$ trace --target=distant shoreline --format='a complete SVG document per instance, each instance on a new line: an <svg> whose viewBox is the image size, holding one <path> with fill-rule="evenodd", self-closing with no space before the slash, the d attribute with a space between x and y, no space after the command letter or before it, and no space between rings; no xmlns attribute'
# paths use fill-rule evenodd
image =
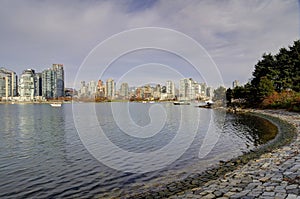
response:
<svg viewBox="0 0 300 199"><path fill-rule="evenodd" d="M121 100L103 101L98 101L100 102L94 101L81 101L73 100L68 101L60 100L50 100L48 101L0 101L0 104L46 104L57 103L57 102L65 104L78 103L106 103L123 102L129 102L144 103L142 102L150 103L150 101L139 101ZM175 101L153 101L156 103L172 103Z"/></svg>

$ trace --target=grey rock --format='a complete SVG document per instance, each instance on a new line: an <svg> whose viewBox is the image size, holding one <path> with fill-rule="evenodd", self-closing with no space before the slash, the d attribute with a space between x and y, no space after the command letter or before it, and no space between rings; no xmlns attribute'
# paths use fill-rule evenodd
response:
<svg viewBox="0 0 300 199"><path fill-rule="evenodd" d="M213 199L217 197L213 194L211 193L202 197L204 199Z"/></svg>
<svg viewBox="0 0 300 199"><path fill-rule="evenodd" d="M290 194L300 195L300 189L296 189L298 188L294 189L291 189L287 190L287 193Z"/></svg>
<svg viewBox="0 0 300 199"><path fill-rule="evenodd" d="M291 189L295 189L299 186L295 184L293 184L286 187L287 190Z"/></svg>
<svg viewBox="0 0 300 199"><path fill-rule="evenodd" d="M275 196L275 192L265 192L261 195L264 196Z"/></svg>
<svg viewBox="0 0 300 199"><path fill-rule="evenodd" d="M220 191L216 191L212 193L217 197L219 197L223 195L224 194Z"/></svg>
<svg viewBox="0 0 300 199"><path fill-rule="evenodd" d="M264 189L269 192L273 191L275 187L273 186L268 186Z"/></svg>
<svg viewBox="0 0 300 199"><path fill-rule="evenodd" d="M289 195L285 198L288 199L297 199L297 195L293 194L287 194Z"/></svg>
<svg viewBox="0 0 300 199"><path fill-rule="evenodd" d="M275 195L275 199L282 199L286 197L288 195L284 193L276 193Z"/></svg>

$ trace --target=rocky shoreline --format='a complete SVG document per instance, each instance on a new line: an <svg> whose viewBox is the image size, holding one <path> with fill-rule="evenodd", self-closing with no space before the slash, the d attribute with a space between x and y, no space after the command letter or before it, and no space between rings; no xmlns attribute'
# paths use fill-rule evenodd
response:
<svg viewBox="0 0 300 199"><path fill-rule="evenodd" d="M120 198L207 198L209 199L218 198L285 198L289 199L296 198L300 198L300 156L299 152L300 144L300 114L280 110L244 110L239 113L253 114L267 119L274 123L278 128L279 132L275 139L255 150L226 162L221 161L218 166L211 168L200 174L192 174L186 179L171 183L163 187L154 188L146 192L136 193L133 195L126 195Z"/></svg>

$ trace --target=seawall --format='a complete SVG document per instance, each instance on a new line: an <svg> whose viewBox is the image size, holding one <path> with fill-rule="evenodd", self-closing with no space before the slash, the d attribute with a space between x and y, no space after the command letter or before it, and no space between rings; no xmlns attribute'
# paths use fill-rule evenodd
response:
<svg viewBox="0 0 300 199"><path fill-rule="evenodd" d="M296 113L292 113L281 110L242 110L240 114L252 114L267 119L276 125L279 131L276 138L255 150L226 162L222 162L213 168L211 168L200 174L192 174L186 179L171 183L158 189L152 189L148 191L137 194L121 196L121 198L208 198L210 199L217 198L297 198L300 194L300 156L299 152L300 146L300 115Z"/></svg>

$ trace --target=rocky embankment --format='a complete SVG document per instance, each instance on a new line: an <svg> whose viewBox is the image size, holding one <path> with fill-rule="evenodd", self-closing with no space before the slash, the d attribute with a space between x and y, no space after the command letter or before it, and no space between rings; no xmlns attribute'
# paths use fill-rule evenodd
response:
<svg viewBox="0 0 300 199"><path fill-rule="evenodd" d="M186 178L169 184L162 187L152 188L147 191L142 191L138 193L120 196L123 198L205 198L209 199L218 198L283 198L291 199L294 198L300 198L300 156L299 152L300 146L300 114L288 112L281 110L247 110L241 112L247 112L268 119L278 126L279 132L275 139L255 150L226 162L221 161L218 165L201 173L192 174Z"/></svg>
<svg viewBox="0 0 300 199"><path fill-rule="evenodd" d="M286 130L284 124L279 124L279 130L281 131L277 137L278 140L273 142L271 148L274 147L270 152L267 152L268 149L264 149L266 153L265 153L243 165L239 165L235 170L228 172L223 176L221 176L217 179L211 180L200 186L177 193L168 198L201 198L205 199L222 198L265 198L263 199L274 198L293 199L300 198L300 156L299 152L300 146L300 114L287 112L280 110L257 110L253 113L263 114L269 116L276 117L293 125L296 129L296 138L290 141L289 136L285 137ZM279 146L285 144L284 142L290 143L285 146ZM259 150L258 153L262 153Z"/></svg>

